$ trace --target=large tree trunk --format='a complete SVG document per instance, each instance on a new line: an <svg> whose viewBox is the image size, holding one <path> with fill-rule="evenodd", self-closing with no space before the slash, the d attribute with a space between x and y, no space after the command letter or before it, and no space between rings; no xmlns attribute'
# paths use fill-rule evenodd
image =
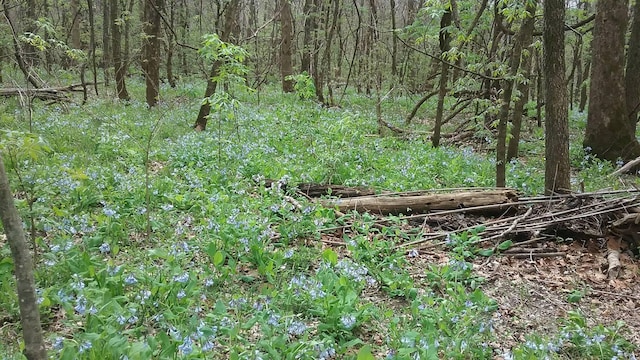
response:
<svg viewBox="0 0 640 360"><path fill-rule="evenodd" d="M113 62L115 70L116 89L117 95L120 100L129 100L130 98L126 86L126 82L125 82L127 70L126 60L122 60L121 45L121 34L120 27L122 23L120 20L120 9L118 0L110 0L110 20L111 22L112 44L111 48L113 52Z"/></svg>
<svg viewBox="0 0 640 360"><path fill-rule="evenodd" d="M516 37L510 58L509 65L509 79L504 81L503 90L503 97L499 117L498 132L496 150L496 187L506 187L506 148L507 126L514 84L513 78L517 75L520 67L522 52L524 47L529 46L532 40L535 23L535 16L537 1L528 1L526 10L530 14L523 22L520 31Z"/></svg>
<svg viewBox="0 0 640 360"><path fill-rule="evenodd" d="M546 109L545 122L545 153L546 157L545 168L545 194L570 191L569 133L568 118L568 101L565 77L565 45L564 28L565 6L564 0L544 0L544 29L543 33L545 88Z"/></svg>
<svg viewBox="0 0 640 360"><path fill-rule="evenodd" d="M292 59L293 26L293 22L291 10L291 5L289 0L282 0L280 10L281 32L280 59L280 64L282 87L283 92L293 92L293 81L286 78L293 74Z"/></svg>
<svg viewBox="0 0 640 360"><path fill-rule="evenodd" d="M232 37L234 29L238 28L234 25L237 21L237 14L239 9L240 1L238 0L231 0L224 11L224 26L220 35L220 39L224 42L229 42ZM207 98L214 94L217 88L217 82L213 80L218 76L221 61L215 61L212 65L207 83L207 86L204 97ZM208 117L210 113L210 105L206 100L201 106L194 127L198 131L205 131L208 120Z"/></svg>
<svg viewBox="0 0 640 360"><path fill-rule="evenodd" d="M43 360L47 358L40 320L39 307L36 299L32 257L23 230L22 221L19 216L10 189L1 153L0 155L0 216L11 250L14 263L21 321L25 346L24 354L28 360Z"/></svg>
<svg viewBox="0 0 640 360"><path fill-rule="evenodd" d="M160 18L159 9L162 8L162 0L144 0L144 18L143 27L144 37L142 50L143 56L142 62L146 85L146 101L149 108L154 106L158 103L159 91L160 47Z"/></svg>
<svg viewBox="0 0 640 360"><path fill-rule="evenodd" d="M629 39L626 64L625 79L625 88L627 112L629 119L630 126L635 129L638 118L638 114L640 111L640 1L636 1L634 8L632 25L631 26L631 34Z"/></svg>
<svg viewBox="0 0 640 360"><path fill-rule="evenodd" d="M589 107L584 146L590 148L592 153L599 158L614 161L620 158L624 160L632 160L640 155L640 145L635 136L635 123L633 127L629 119L625 95L624 78L624 53L625 43L624 39L627 25L628 0L598 0L596 7L596 15L592 48L592 68Z"/></svg>

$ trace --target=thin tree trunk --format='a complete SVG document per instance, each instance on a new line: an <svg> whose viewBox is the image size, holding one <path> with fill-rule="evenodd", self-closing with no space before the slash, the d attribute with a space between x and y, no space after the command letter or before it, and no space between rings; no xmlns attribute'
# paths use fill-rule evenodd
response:
<svg viewBox="0 0 640 360"><path fill-rule="evenodd" d="M143 69L145 77L146 87L146 101L148 106L152 107L156 105L159 99L159 88L160 84L159 80L160 58L160 16L158 12L162 5L162 0L144 0L144 14L143 31L145 35L142 48L143 58Z"/></svg>
<svg viewBox="0 0 640 360"><path fill-rule="evenodd" d="M311 75L311 60L312 54L315 50L313 44L313 33L316 27L316 6L314 0L305 0L303 11L304 13L304 30L302 54L301 67L301 72L306 72Z"/></svg>
<svg viewBox="0 0 640 360"><path fill-rule="evenodd" d="M439 145L444 108L444 102L447 90L447 86L449 69L449 65L447 61L441 61L441 73L440 77L438 99L434 130L432 137L432 147L438 147ZM440 24L440 33L439 37L441 56L446 52L450 50L450 43L451 41L449 32L447 28L451 25L453 16L450 8L447 8L442 16Z"/></svg>
<svg viewBox="0 0 640 360"><path fill-rule="evenodd" d="M394 79L397 75L397 37L395 32L396 30L396 0L390 0L390 11L392 32L391 34L392 38L391 69L391 74Z"/></svg>
<svg viewBox="0 0 640 360"><path fill-rule="evenodd" d="M589 78L591 64L591 60L587 59L583 72L583 81L580 88L580 96L579 111L584 112L586 108L588 97L588 90L587 81Z"/></svg>
<svg viewBox="0 0 640 360"><path fill-rule="evenodd" d="M518 86L518 90L521 94L519 99L514 105L512 122L511 137L508 144L506 161L508 162L518 157L519 144L521 132L523 113L525 105L528 101L529 97L529 91L530 87L527 83L521 82ZM531 52L528 56L524 57L522 66L523 70L523 77L531 81L532 59L533 54Z"/></svg>
<svg viewBox="0 0 640 360"><path fill-rule="evenodd" d="M122 60L121 45L121 36L120 27L122 23L120 19L120 11L118 0L110 0L110 15L112 39L113 62L115 70L116 90L119 99L128 101L130 98L126 86L126 77L127 69L126 60Z"/></svg>
<svg viewBox="0 0 640 360"><path fill-rule="evenodd" d="M110 76L109 69L112 65L112 53L110 44L111 40L111 24L109 4L110 4L109 0L102 0L103 19L102 28L102 47L103 57L102 61L104 82L105 87L108 88L110 85Z"/></svg>
<svg viewBox="0 0 640 360"><path fill-rule="evenodd" d="M97 71L97 67L95 53L96 42L94 18L94 11L93 0L87 0L88 11L88 15L90 28L90 34L89 55L92 67L94 88L96 96L99 95L98 90Z"/></svg>
<svg viewBox="0 0 640 360"><path fill-rule="evenodd" d="M281 33L280 58L280 64L282 87L283 92L293 92L294 89L292 80L287 78L293 74L292 57L293 29L293 20L291 10L291 5L289 0L283 0L280 9Z"/></svg>
<svg viewBox="0 0 640 360"><path fill-rule="evenodd" d="M564 0L544 0L544 29L543 33L545 86L546 91L545 136L545 194L552 194L558 192L566 192L571 190L570 177L568 112L567 91L565 77L565 43L564 28L565 6Z"/></svg>
<svg viewBox="0 0 640 360"><path fill-rule="evenodd" d="M24 340L24 354L28 360L42 360L47 359L47 355L40 322L39 308L36 296L32 257L24 234L22 222L15 206L1 154L0 155L0 215L6 236L10 246L14 263L21 322Z"/></svg>
<svg viewBox="0 0 640 360"><path fill-rule="evenodd" d="M496 150L496 187L506 187L506 144L507 126L514 84L514 80L512 80L517 74L519 70L523 49L531 43L535 24L535 13L537 5L537 1L528 1L526 9L529 15L523 22L514 44L510 58L509 65L509 79L504 81L502 103L499 116L498 132Z"/></svg>

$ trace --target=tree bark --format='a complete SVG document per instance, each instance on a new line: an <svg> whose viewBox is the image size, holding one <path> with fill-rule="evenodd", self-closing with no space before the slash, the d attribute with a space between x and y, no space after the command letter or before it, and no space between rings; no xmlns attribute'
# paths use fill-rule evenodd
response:
<svg viewBox="0 0 640 360"><path fill-rule="evenodd" d="M280 10L281 32L280 59L280 64L282 87L283 92L293 92L294 89L292 80L286 78L293 74L292 59L293 26L293 20L291 10L291 5L289 0L282 0Z"/></svg>
<svg viewBox="0 0 640 360"><path fill-rule="evenodd" d="M640 111L640 1L636 1L633 10L633 18L631 26L631 32L628 44L625 77L625 89L627 112L629 119L630 126L635 129L638 119L638 114Z"/></svg>
<svg viewBox="0 0 640 360"><path fill-rule="evenodd" d="M0 155L0 216L11 250L14 263L21 322L25 346L24 354L28 360L43 360L47 358L40 320L39 308L36 296L32 257L24 234L22 222L15 207L1 153Z"/></svg>
<svg viewBox="0 0 640 360"><path fill-rule="evenodd" d="M121 38L120 26L124 23L120 17L120 9L118 0L110 0L110 20L111 22L112 44L111 48L113 52L113 62L115 70L116 89L117 95L120 100L131 100L126 87L126 76L127 70L126 59L122 60L121 45L122 36Z"/></svg>
<svg viewBox="0 0 640 360"><path fill-rule="evenodd" d="M546 91L545 140L545 194L570 191L569 133L567 92L565 77L565 42L564 29L565 7L564 0L544 0L544 28L543 32L545 87Z"/></svg>
<svg viewBox="0 0 640 360"><path fill-rule="evenodd" d="M625 43L624 39L627 25L628 0L598 0L596 7L596 15L594 33L592 44L592 66L589 108L584 146L591 148L591 153L599 158L616 162L620 157L624 160L632 160L640 155L640 146L635 135L635 124L631 124L626 103L624 80L624 53Z"/></svg>
<svg viewBox="0 0 640 360"><path fill-rule="evenodd" d="M159 9L162 8L162 0L145 0L144 4L144 18L143 27L144 37L142 49L143 57L142 62L146 85L146 101L148 106L152 107L156 105L159 99L159 94L160 44L160 20Z"/></svg>
<svg viewBox="0 0 640 360"><path fill-rule="evenodd" d="M537 5L537 1L527 1L526 11L530 15L524 19L520 30L515 40L509 62L508 79L504 81L502 103L499 115L498 132L496 150L496 187L506 187L506 148L507 126L511 101L514 85L514 78L518 73L520 66L523 49L531 44L535 23L535 14Z"/></svg>

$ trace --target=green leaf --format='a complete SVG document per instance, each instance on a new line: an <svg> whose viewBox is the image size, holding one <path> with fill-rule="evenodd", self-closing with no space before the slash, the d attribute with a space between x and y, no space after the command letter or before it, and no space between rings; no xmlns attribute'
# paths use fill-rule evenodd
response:
<svg viewBox="0 0 640 360"><path fill-rule="evenodd" d="M478 255L486 257L492 256L494 252L493 249L482 249L478 251Z"/></svg>
<svg viewBox="0 0 640 360"><path fill-rule="evenodd" d="M508 249L513 245L513 241L509 240L503 242L498 245L498 249L501 251L504 251Z"/></svg>
<svg viewBox="0 0 640 360"><path fill-rule="evenodd" d="M330 250L329 248L324 251L323 251L322 255L323 259L329 262L329 263L333 265L337 264L338 258L337 254L331 249Z"/></svg>
<svg viewBox="0 0 640 360"><path fill-rule="evenodd" d="M582 298L584 294L584 293L578 290L575 290L571 293L570 293L567 299L568 302L571 303L575 303L579 302Z"/></svg>
<svg viewBox="0 0 640 360"><path fill-rule="evenodd" d="M369 345L364 345L359 351L357 356L357 360L375 360L375 358L372 353L371 350L371 346Z"/></svg>

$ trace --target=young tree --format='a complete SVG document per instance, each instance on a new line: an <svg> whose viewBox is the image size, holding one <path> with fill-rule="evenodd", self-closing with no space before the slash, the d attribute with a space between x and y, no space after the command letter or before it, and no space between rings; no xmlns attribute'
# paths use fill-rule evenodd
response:
<svg viewBox="0 0 640 360"><path fill-rule="evenodd" d="M224 22L222 31L220 35L220 40L223 42L230 42L232 37L233 30L238 28L235 25L237 21L237 16L240 5L240 0L230 0L226 7L224 9ZM220 59L213 62L208 79L204 97L207 98L214 94L217 88L217 82L215 78L219 75L219 71L222 64ZM198 131L205 131L211 108L209 101L204 101L200 108L194 127Z"/></svg>
<svg viewBox="0 0 640 360"><path fill-rule="evenodd" d="M160 45L160 10L163 0L144 0L144 17L143 30L145 35L142 48L143 58L142 62L146 83L146 101L149 107L155 106L158 101L159 93Z"/></svg>
<svg viewBox="0 0 640 360"><path fill-rule="evenodd" d="M293 81L287 77L293 74L292 59L293 27L293 23L290 0L282 0L279 12L280 16L281 28L280 62L280 66L282 82L282 88L284 92L293 92Z"/></svg>
<svg viewBox="0 0 640 360"><path fill-rule="evenodd" d="M592 69L587 124L584 143L584 147L589 147L594 155L602 159L617 161L620 157L624 160L632 160L640 155L640 145L635 135L635 124L631 124L626 103L624 81L624 62L625 34L627 27L628 0L598 0L596 7L596 14L593 40L592 45Z"/></svg>
<svg viewBox="0 0 640 360"><path fill-rule="evenodd" d="M546 111L545 120L545 194L570 191L569 133L568 116L568 101L565 77L565 41L564 30L565 4L564 0L544 0L544 28L543 32L545 88Z"/></svg>
<svg viewBox="0 0 640 360"><path fill-rule="evenodd" d="M47 358L40 320L39 307L36 299L32 257L24 234L22 222L15 207L1 153L0 155L0 216L11 250L14 263L21 321L25 346L24 354L28 360L43 360Z"/></svg>

